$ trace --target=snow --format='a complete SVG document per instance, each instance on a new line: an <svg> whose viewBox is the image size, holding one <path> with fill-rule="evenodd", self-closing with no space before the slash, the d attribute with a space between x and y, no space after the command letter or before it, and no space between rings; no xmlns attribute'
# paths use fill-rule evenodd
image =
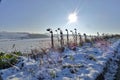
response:
<svg viewBox="0 0 120 80"><path fill-rule="evenodd" d="M50 39L46 38L47 39L22 39L24 40L16 39L0 39L0 51L5 52L19 51L23 52L24 53L30 53L31 49L39 49L45 47L50 46Z"/></svg>
<svg viewBox="0 0 120 80"><path fill-rule="evenodd" d="M66 47L64 52L62 53L58 53L57 51L53 51L48 54L48 56L46 55L42 56L44 57L37 60L31 59L29 59L26 57L21 56L20 59L19 63L17 64L13 67L6 69L4 69L0 70L0 73L3 79L4 80L94 80L96 79L98 75L102 73L104 68L111 59L110 66L108 73L105 74L105 76L106 80L112 80L114 79L114 75L109 73L116 73L117 66L115 61L118 60L118 56L120 56L120 47L119 49L120 44L120 40L116 40L112 39L111 41L112 43L108 45L104 44L105 45L101 45L101 43L97 43L93 46L85 44L83 47L77 47L77 51L75 51L71 50ZM31 43L37 42L36 40L34 42L33 38L32 40L24 40L26 46L22 47L21 50L26 47L32 45L28 45ZM5 43L10 45L12 45L8 43L14 43L17 45L18 42L19 44L19 46L25 44L20 40L16 41L12 41L13 42L6 41ZM35 45L34 43L34 46L39 46L37 44ZM115 53L116 50L119 53ZM31 42L29 43L27 45L27 42ZM0 43L1 44L5 42ZM1 48L3 46L2 44ZM16 48L17 49L18 45ZM41 62L41 66L40 64ZM39 43L39 40L38 41ZM20 47L19 48L20 50ZM63 62L60 62L61 61Z"/></svg>

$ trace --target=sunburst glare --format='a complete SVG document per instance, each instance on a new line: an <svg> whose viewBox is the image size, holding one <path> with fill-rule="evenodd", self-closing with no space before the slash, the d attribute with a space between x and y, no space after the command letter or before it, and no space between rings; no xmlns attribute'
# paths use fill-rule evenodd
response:
<svg viewBox="0 0 120 80"><path fill-rule="evenodd" d="M72 23L77 22L77 13L75 12L70 14L69 13L68 19L69 21L67 22Z"/></svg>

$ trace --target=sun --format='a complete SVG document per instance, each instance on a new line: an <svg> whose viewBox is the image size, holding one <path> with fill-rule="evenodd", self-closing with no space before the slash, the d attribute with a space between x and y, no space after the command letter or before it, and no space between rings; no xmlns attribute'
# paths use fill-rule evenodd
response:
<svg viewBox="0 0 120 80"><path fill-rule="evenodd" d="M77 22L77 15L74 11L74 13L69 14L68 19L70 24L71 23Z"/></svg>

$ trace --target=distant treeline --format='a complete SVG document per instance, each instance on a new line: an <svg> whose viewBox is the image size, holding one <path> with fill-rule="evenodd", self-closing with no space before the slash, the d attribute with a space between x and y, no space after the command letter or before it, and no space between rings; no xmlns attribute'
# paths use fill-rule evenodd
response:
<svg viewBox="0 0 120 80"><path fill-rule="evenodd" d="M28 34L28 38L48 38L50 36L43 34Z"/></svg>
<svg viewBox="0 0 120 80"><path fill-rule="evenodd" d="M40 34L36 33L36 34L21 32L0 32L0 39L26 39L39 38L48 38L50 36L46 34Z"/></svg>

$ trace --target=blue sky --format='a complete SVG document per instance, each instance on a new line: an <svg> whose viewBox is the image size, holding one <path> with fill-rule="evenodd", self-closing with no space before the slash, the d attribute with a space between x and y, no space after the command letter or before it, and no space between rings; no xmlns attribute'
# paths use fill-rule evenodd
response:
<svg viewBox="0 0 120 80"><path fill-rule="evenodd" d="M97 33L95 32L106 33L120 33L120 0L2 0L2 2L0 4L0 31L20 32L41 33L46 33L46 29L48 28L52 28L54 30L58 28L59 26L64 32L64 29L68 28L70 30L77 28L80 33L95 34ZM73 23L68 25L68 16L69 14L74 12L75 11L77 12L78 20L76 23Z"/></svg>

